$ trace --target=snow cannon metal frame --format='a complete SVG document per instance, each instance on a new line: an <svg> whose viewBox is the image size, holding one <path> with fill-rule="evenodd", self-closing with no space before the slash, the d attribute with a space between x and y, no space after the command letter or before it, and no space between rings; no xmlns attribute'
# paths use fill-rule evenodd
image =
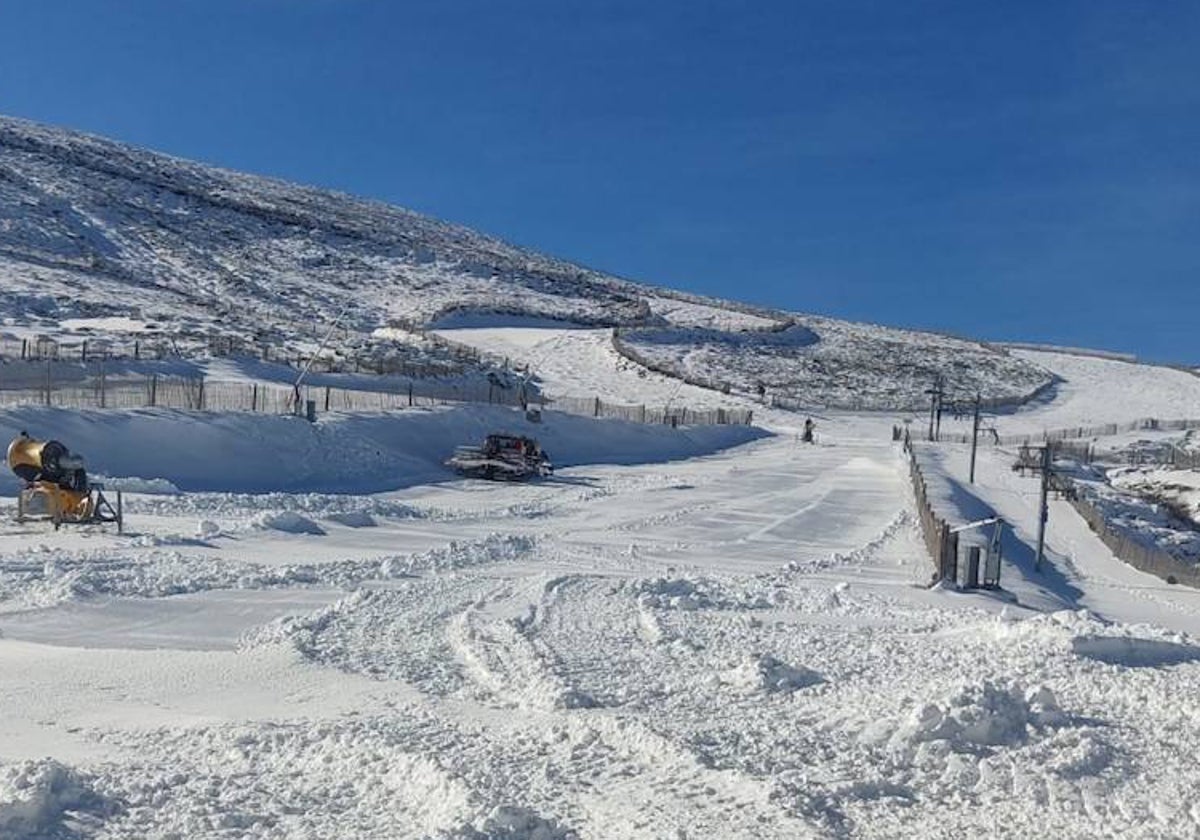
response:
<svg viewBox="0 0 1200 840"><path fill-rule="evenodd" d="M122 495L117 491L115 507L107 497L102 484L89 482L82 457L72 453L58 441L38 441L23 432L9 444L6 459L10 468L24 483L18 495L17 521L46 520L53 522L56 530L63 524L88 524L115 523L119 534L123 531Z"/></svg>
<svg viewBox="0 0 1200 840"><path fill-rule="evenodd" d="M445 464L465 476L495 480L516 480L553 475L553 466L537 440L526 436L503 433L488 434L482 446L459 446Z"/></svg>

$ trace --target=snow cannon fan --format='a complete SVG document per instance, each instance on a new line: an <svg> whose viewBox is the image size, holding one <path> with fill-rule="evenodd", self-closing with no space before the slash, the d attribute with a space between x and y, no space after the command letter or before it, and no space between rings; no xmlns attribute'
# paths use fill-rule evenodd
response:
<svg viewBox="0 0 1200 840"><path fill-rule="evenodd" d="M53 522L56 529L64 523L83 524L115 522L121 532L123 525L121 494L117 493L117 504L114 508L104 494L102 485L89 482L82 457L69 451L66 446L56 440L38 441L23 431L10 443L7 452L8 466L23 483L18 498L17 520L21 522L32 519L45 519Z"/></svg>

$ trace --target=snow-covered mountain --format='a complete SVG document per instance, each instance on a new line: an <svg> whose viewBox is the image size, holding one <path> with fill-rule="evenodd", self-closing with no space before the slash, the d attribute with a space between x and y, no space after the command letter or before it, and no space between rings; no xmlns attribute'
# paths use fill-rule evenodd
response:
<svg viewBox="0 0 1200 840"><path fill-rule="evenodd" d="M453 311L495 310L597 325L653 329L645 334L626 331L624 343L671 372L752 393L761 381L774 392L808 404L889 407L920 403L932 377L942 374L953 392L1018 401L1052 379L1036 365L974 342L759 309L634 283L379 202L206 166L84 134L0 117L0 318L7 333L56 337L102 330L110 339L167 337L185 352L198 352L223 336L246 348L260 345L285 354L312 348L315 338L343 315L336 351L344 358L402 350L428 362L441 351L421 337L418 329ZM794 323L782 344L773 330Z"/></svg>

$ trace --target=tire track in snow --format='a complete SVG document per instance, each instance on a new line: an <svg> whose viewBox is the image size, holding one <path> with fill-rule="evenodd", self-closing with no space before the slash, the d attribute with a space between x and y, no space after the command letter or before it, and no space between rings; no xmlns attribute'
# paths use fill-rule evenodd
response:
<svg viewBox="0 0 1200 840"><path fill-rule="evenodd" d="M451 620L447 633L468 674L501 703L542 714L557 733L550 745L570 769L571 785L583 784L584 795L576 800L588 815L578 828L594 827L597 837L698 836L811 837L811 826L795 818L773 801L774 785L733 771L707 767L691 749L659 734L635 715L596 707L590 688L602 676L606 657L611 668L624 667L607 646L594 644L587 634L601 627L609 628L608 644L645 647L638 630L638 609L630 593L609 580L568 575L544 583L538 602L515 619L490 615L496 604L479 604ZM547 644L540 635L551 628L563 629L562 612L585 603L596 607L596 599L620 601L619 617L606 609L595 610L595 622L586 630L568 620L566 630L592 657L561 662L562 651ZM670 653L657 651L649 659L666 663ZM610 691L603 701L614 702L620 697ZM743 824L753 829L744 833L734 827ZM589 690L579 688L580 679L586 680Z"/></svg>

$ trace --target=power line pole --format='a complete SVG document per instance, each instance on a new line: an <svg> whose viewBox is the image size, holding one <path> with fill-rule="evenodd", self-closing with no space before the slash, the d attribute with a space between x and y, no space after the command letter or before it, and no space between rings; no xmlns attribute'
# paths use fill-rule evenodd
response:
<svg viewBox="0 0 1200 840"><path fill-rule="evenodd" d="M981 396L978 391L975 399L971 455L970 458L969 483L974 484L975 475L977 446L977 440L980 424Z"/></svg>
<svg viewBox="0 0 1200 840"><path fill-rule="evenodd" d="M933 386L924 393L931 394L931 402L928 441L936 441L940 433L940 423L942 408L942 399L944 395L943 378L939 375L934 381Z"/></svg>
<svg viewBox="0 0 1200 840"><path fill-rule="evenodd" d="M1048 491L1051 473L1052 457L1052 446L1048 441L1041 451L1041 482L1038 529L1038 536L1037 553L1035 561L1035 571L1040 572L1042 567L1044 556L1045 532L1048 519Z"/></svg>

